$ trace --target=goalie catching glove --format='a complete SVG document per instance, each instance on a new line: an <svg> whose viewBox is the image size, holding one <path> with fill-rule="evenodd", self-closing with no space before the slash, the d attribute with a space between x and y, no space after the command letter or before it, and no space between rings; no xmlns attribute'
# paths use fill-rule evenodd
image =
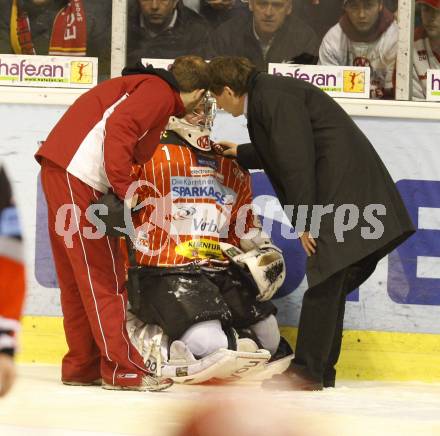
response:
<svg viewBox="0 0 440 436"><path fill-rule="evenodd" d="M244 252L239 248L227 243L221 242L220 247L225 256L229 258L232 263L240 268L240 272L249 280L255 284L258 290L257 300L262 301L270 300L275 293L282 285L285 279L286 273L286 269L284 259L281 250L273 244L267 242L246 252Z"/></svg>

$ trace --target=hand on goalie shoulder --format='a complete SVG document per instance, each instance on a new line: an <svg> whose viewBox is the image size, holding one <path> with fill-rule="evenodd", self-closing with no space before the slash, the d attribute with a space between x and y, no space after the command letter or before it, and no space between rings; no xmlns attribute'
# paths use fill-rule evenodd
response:
<svg viewBox="0 0 440 436"><path fill-rule="evenodd" d="M217 153L221 154L225 157L233 158L237 158L237 149L239 145L235 143L228 141L218 141L220 142L216 143L214 148Z"/></svg>

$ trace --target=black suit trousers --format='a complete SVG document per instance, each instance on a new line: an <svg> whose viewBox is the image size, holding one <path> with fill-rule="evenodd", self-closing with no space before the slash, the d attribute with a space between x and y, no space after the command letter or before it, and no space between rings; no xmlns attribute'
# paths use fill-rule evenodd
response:
<svg viewBox="0 0 440 436"><path fill-rule="evenodd" d="M336 373L335 366L339 358L341 349L346 297L372 274L376 267L379 257L375 253L334 274L322 282L306 291L303 300L300 317L294 364L305 368L310 377L319 382L323 383L324 387L332 387L335 383Z"/></svg>

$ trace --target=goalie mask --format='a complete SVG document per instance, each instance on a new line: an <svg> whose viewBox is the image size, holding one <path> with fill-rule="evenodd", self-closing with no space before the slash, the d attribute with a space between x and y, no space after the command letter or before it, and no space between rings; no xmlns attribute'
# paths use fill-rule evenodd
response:
<svg viewBox="0 0 440 436"><path fill-rule="evenodd" d="M202 101L193 112L180 119L176 117L171 117L167 126L167 130L173 131L197 149L204 151L211 151L211 146L210 135L216 111L216 100L207 92Z"/></svg>

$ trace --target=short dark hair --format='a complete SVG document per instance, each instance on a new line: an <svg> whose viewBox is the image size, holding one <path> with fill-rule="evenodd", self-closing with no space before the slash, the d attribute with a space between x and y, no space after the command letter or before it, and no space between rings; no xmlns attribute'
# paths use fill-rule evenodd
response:
<svg viewBox="0 0 440 436"><path fill-rule="evenodd" d="M180 56L175 59L169 70L173 75L178 83L179 87L182 92L191 92L198 89L204 89L208 90L211 82L210 77L210 70L208 65L204 60L204 59L198 56Z"/></svg>
<svg viewBox="0 0 440 436"><path fill-rule="evenodd" d="M210 90L215 94L220 94L226 85L230 88L239 96L244 95L247 91L247 85L250 75L256 68L254 64L248 59L244 57L232 56L220 56L212 59L209 64L211 83Z"/></svg>

